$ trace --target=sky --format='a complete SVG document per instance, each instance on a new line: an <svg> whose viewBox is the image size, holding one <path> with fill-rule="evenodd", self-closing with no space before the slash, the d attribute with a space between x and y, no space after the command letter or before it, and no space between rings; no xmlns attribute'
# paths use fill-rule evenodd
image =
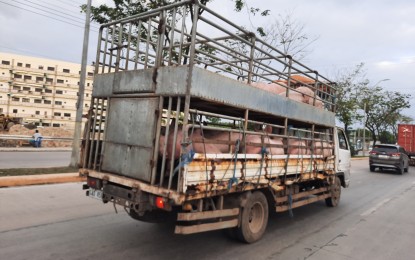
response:
<svg viewBox="0 0 415 260"><path fill-rule="evenodd" d="M412 108L404 111L405 115L415 118L415 1L411 0L312 0L246 0L249 6L270 10L270 16L264 17L254 16L248 17L246 12L236 13L230 0L215 0L209 7L227 18L248 29L272 23L277 16L291 13L294 21L304 24L305 34L318 39L309 47L310 53L302 62L318 71L322 75L332 78L340 71L352 69L358 64L363 62L370 84L382 86L385 90L396 91L413 95L410 101ZM80 4L86 4L87 0L0 0L0 52L4 52L81 63L85 17L79 10ZM88 65L95 60L99 24L92 23L89 39ZM111 3L111 0L92 0L92 4Z"/></svg>

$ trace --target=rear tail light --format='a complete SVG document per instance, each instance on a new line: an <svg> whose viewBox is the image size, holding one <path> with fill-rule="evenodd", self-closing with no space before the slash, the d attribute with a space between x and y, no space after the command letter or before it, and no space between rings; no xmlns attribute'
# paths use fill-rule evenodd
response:
<svg viewBox="0 0 415 260"><path fill-rule="evenodd" d="M156 207L162 209L166 208L165 207L164 199L161 197L156 197Z"/></svg>
<svg viewBox="0 0 415 260"><path fill-rule="evenodd" d="M390 156L395 157L400 157L401 154L399 153L391 153Z"/></svg>
<svg viewBox="0 0 415 260"><path fill-rule="evenodd" d="M101 189L102 185L102 181L99 179L94 178L90 177L88 177L87 180L87 185L92 188L95 189Z"/></svg>
<svg viewBox="0 0 415 260"><path fill-rule="evenodd" d="M375 151L370 151L369 153L370 155L374 155L379 154Z"/></svg>

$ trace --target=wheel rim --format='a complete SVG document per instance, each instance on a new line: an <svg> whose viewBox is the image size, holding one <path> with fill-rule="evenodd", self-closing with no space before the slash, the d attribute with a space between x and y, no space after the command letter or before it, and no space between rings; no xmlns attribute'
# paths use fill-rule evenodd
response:
<svg viewBox="0 0 415 260"><path fill-rule="evenodd" d="M263 225L264 219L264 209L261 203L257 202L250 208L249 217L249 229L250 229L252 233L256 233L260 231Z"/></svg>

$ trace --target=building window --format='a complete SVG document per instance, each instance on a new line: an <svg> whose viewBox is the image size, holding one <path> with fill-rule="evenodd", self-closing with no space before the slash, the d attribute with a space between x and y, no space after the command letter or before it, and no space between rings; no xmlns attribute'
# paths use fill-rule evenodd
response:
<svg viewBox="0 0 415 260"><path fill-rule="evenodd" d="M26 64L25 67L27 68L31 68L31 64Z"/></svg>
<svg viewBox="0 0 415 260"><path fill-rule="evenodd" d="M43 82L44 78L42 77L36 77L36 81L37 83L42 82Z"/></svg>
<svg viewBox="0 0 415 260"><path fill-rule="evenodd" d="M12 101L16 101L16 102L20 101L20 98L16 97L12 97Z"/></svg>
<svg viewBox="0 0 415 260"><path fill-rule="evenodd" d="M38 104L42 103L42 100L40 99L34 99L34 103L37 103Z"/></svg>
<svg viewBox="0 0 415 260"><path fill-rule="evenodd" d="M2 65L10 65L10 61L2 60Z"/></svg>
<svg viewBox="0 0 415 260"><path fill-rule="evenodd" d="M49 100L44 100L44 104L51 104L51 101Z"/></svg>
<svg viewBox="0 0 415 260"><path fill-rule="evenodd" d="M13 113L15 114L19 112L18 111L17 109L13 109Z"/></svg>
<svg viewBox="0 0 415 260"><path fill-rule="evenodd" d="M61 116L61 113L59 112L54 112L54 116Z"/></svg>
<svg viewBox="0 0 415 260"><path fill-rule="evenodd" d="M47 93L52 93L52 90L50 89L45 89L44 92Z"/></svg>
<svg viewBox="0 0 415 260"><path fill-rule="evenodd" d="M46 78L46 82L49 83L53 84L51 83L53 83L53 79L51 78Z"/></svg>
<svg viewBox="0 0 415 260"><path fill-rule="evenodd" d="M53 123L52 126L55 127L60 127L60 124Z"/></svg>
<svg viewBox="0 0 415 260"><path fill-rule="evenodd" d="M22 98L22 102L25 103L30 103L30 99L28 98Z"/></svg>
<svg viewBox="0 0 415 260"><path fill-rule="evenodd" d="M22 79L22 75L16 74L14 74L14 78L17 79Z"/></svg>
<svg viewBox="0 0 415 260"><path fill-rule="evenodd" d="M61 90L56 90L56 94L63 94L63 91Z"/></svg>
<svg viewBox="0 0 415 260"><path fill-rule="evenodd" d="M88 72L87 76L88 75L89 76L93 76L94 75L93 72Z"/></svg>
<svg viewBox="0 0 415 260"><path fill-rule="evenodd" d="M68 69L63 69L63 72L66 73L70 73L70 70Z"/></svg>
<svg viewBox="0 0 415 260"><path fill-rule="evenodd" d="M53 67L47 67L47 70L50 71L55 71L55 68Z"/></svg>
<svg viewBox="0 0 415 260"><path fill-rule="evenodd" d="M43 126L49 127L50 125L50 123L42 123L42 127Z"/></svg>
<svg viewBox="0 0 415 260"><path fill-rule="evenodd" d="M24 75L24 80L31 80L32 78L32 76L28 75Z"/></svg>
<svg viewBox="0 0 415 260"><path fill-rule="evenodd" d="M57 83L59 83L64 84L64 80L60 79L57 79Z"/></svg>
<svg viewBox="0 0 415 260"><path fill-rule="evenodd" d="M37 115L40 115L40 111L35 111L36 116Z"/></svg>
<svg viewBox="0 0 415 260"><path fill-rule="evenodd" d="M23 90L26 91L30 91L32 89L29 87L23 87Z"/></svg>
<svg viewBox="0 0 415 260"><path fill-rule="evenodd" d="M38 69L43 70L44 68L44 66L43 65L39 65L38 68Z"/></svg>
<svg viewBox="0 0 415 260"><path fill-rule="evenodd" d="M55 105L62 105L62 101L55 101Z"/></svg>
<svg viewBox="0 0 415 260"><path fill-rule="evenodd" d="M87 83L88 88L90 85L90 83Z"/></svg>
<svg viewBox="0 0 415 260"><path fill-rule="evenodd" d="M17 65L18 67L22 67L24 65L20 62L18 62Z"/></svg>
<svg viewBox="0 0 415 260"><path fill-rule="evenodd" d="M89 93L86 93L86 97L89 97Z"/></svg>
<svg viewBox="0 0 415 260"><path fill-rule="evenodd" d="M42 92L42 88L35 88L35 92L40 92L41 93Z"/></svg>
<svg viewBox="0 0 415 260"><path fill-rule="evenodd" d="M69 113L64 113L64 116L67 117L71 117L71 114Z"/></svg>
<svg viewBox="0 0 415 260"><path fill-rule="evenodd" d="M17 91L21 90L21 87L20 86L13 86L13 90L19 90Z"/></svg>

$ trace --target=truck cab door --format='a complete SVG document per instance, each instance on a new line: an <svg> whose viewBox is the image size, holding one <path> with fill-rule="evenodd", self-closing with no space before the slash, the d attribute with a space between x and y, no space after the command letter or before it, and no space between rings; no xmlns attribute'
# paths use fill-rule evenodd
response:
<svg viewBox="0 0 415 260"><path fill-rule="evenodd" d="M339 128L335 128L336 130L335 137L336 135L337 141L336 149L337 167L337 172L340 172L344 173L345 186L347 187L349 186L350 178L351 159L350 148L347 138L343 129Z"/></svg>

